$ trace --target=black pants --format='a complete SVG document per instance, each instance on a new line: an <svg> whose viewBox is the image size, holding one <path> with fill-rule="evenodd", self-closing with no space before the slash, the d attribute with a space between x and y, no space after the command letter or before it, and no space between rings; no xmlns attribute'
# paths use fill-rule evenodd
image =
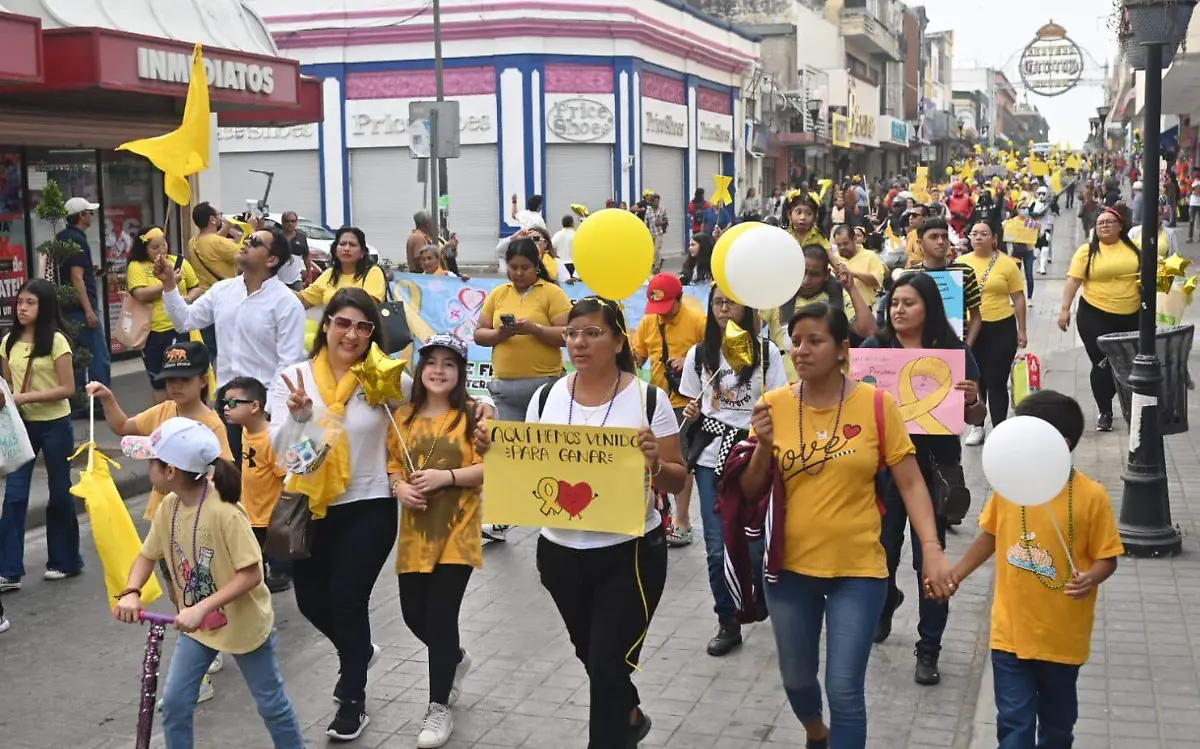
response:
<svg viewBox="0 0 1200 749"><path fill-rule="evenodd" d="M1003 320L983 323L977 338L971 349L973 355L980 369L981 376L980 399L988 405L993 427L997 426L1007 418L1009 401L1007 385L1012 364L1018 348L1018 333L1016 315Z"/></svg>
<svg viewBox="0 0 1200 749"><path fill-rule="evenodd" d="M912 548L912 565L918 579L918 633L917 650L938 655L950 612L948 602L939 602L923 595L923 550L920 541L908 520L907 511L897 485L889 480L884 498L886 510L881 523L881 543L885 549L889 575L888 591L883 616L891 617L899 604L900 591L896 582L907 524ZM932 467L928 459L922 455L917 458L927 487L932 495L933 490L931 481ZM935 514L935 521L938 540L944 551L948 523L945 518Z"/></svg>
<svg viewBox="0 0 1200 749"><path fill-rule="evenodd" d="M459 611L473 567L461 564L438 564L431 573L406 573L398 575L399 595L403 619L410 630L428 649L429 693L431 703L448 704L455 671L462 657L459 630Z"/></svg>
<svg viewBox="0 0 1200 749"><path fill-rule="evenodd" d="M324 519L312 521L315 526L311 557L294 562L294 588L298 608L305 618L333 643L339 656L342 692L346 701L364 700L368 663L372 654L371 630L368 611L369 598L375 582L396 541L398 518L398 508L395 499L388 497L360 501L329 507Z"/></svg>
<svg viewBox="0 0 1200 749"><path fill-rule="evenodd" d="M1116 387L1107 359L1097 343L1098 337L1111 333L1136 331L1138 327L1138 312L1122 315L1106 312L1097 308L1080 298L1077 311L1076 324L1080 338L1092 363L1090 374L1091 388L1099 413L1112 417L1112 400L1116 393Z"/></svg>
<svg viewBox="0 0 1200 749"><path fill-rule="evenodd" d="M626 749L629 744L631 713L641 702L631 679L632 669L627 661L637 664L642 644L639 640L647 630L665 587L667 558L664 530L660 527L643 537L614 546L592 549L572 549L539 537L537 553L537 564L542 584L551 595L562 617L577 656L584 666L589 678L590 706L588 749Z"/></svg>

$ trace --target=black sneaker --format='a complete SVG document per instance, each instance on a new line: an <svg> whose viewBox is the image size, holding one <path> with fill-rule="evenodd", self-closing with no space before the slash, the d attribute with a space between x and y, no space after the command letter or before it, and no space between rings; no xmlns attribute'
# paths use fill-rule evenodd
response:
<svg viewBox="0 0 1200 749"><path fill-rule="evenodd" d="M504 525L496 525L484 525L482 529L482 534L483 540L493 542L502 543L506 541L506 537L510 526Z"/></svg>
<svg viewBox="0 0 1200 749"><path fill-rule="evenodd" d="M1096 430L1100 432L1109 432L1113 431L1113 415L1110 413L1100 413L1097 418Z"/></svg>
<svg viewBox="0 0 1200 749"><path fill-rule="evenodd" d="M718 657L726 655L734 649L742 644L743 640L739 624L734 620L726 620L719 623L718 633L709 641L706 649L707 655Z"/></svg>
<svg viewBox="0 0 1200 749"><path fill-rule="evenodd" d="M357 739L362 733L370 722L369 718L365 713L365 703L361 701L345 701L340 705L334 718L326 731L326 735L338 741L351 741Z"/></svg>
<svg viewBox="0 0 1200 749"><path fill-rule="evenodd" d="M637 723L630 726L630 738L629 747L636 747L649 733L652 726L652 722L648 715L638 707L639 720Z"/></svg>
<svg viewBox="0 0 1200 749"><path fill-rule="evenodd" d="M897 595L895 603L890 609L886 608L882 613L879 620L876 625L873 641L876 644L880 644L887 640L891 633L892 629L892 620L895 612L903 603L905 597L903 591L897 590Z"/></svg>
<svg viewBox="0 0 1200 749"><path fill-rule="evenodd" d="M268 575L266 581L266 585L269 591L273 594L285 592L291 589L292 585L292 577L281 573L277 574L273 573Z"/></svg>
<svg viewBox="0 0 1200 749"><path fill-rule="evenodd" d="M939 654L935 652L929 652L918 649L914 652L917 659L914 678L917 684L925 686L936 685L940 683L940 673L938 667Z"/></svg>

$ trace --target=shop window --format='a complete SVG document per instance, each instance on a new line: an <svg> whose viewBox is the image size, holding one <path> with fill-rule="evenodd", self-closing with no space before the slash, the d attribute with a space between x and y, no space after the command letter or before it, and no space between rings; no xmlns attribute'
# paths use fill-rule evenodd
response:
<svg viewBox="0 0 1200 749"><path fill-rule="evenodd" d="M94 203L100 203L99 186L95 150L82 149L29 148L27 152L27 187L32 231L31 244L35 248L42 243L54 239L56 227L38 218L36 212L43 190L50 181L55 181L66 200L77 196ZM99 221L93 220L92 225L86 231L94 266L102 261L97 249L101 247ZM39 256L33 259L39 276L46 276L45 260ZM60 222L56 229L64 228Z"/></svg>
<svg viewBox="0 0 1200 749"><path fill-rule="evenodd" d="M24 209L24 194L22 160L20 152L15 148L0 148L0 335L8 331L14 316L14 302L17 291L28 278L28 245Z"/></svg>

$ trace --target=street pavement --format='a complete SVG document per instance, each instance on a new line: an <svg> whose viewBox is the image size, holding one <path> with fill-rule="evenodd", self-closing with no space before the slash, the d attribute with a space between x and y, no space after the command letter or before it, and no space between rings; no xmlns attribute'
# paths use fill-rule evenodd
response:
<svg viewBox="0 0 1200 749"><path fill-rule="evenodd" d="M1184 554L1173 559L1122 560L1115 576L1101 588L1091 660L1080 677L1079 749L1197 747L1200 730L1199 625L1189 621L1200 609L1200 489L1200 457L1194 436L1167 437L1174 519L1184 531ZM132 747L145 628L119 625L109 618L98 563L85 526L86 575L52 584L30 576L23 591L3 598L14 628L0 637L0 743L3 749ZM534 530L514 529L507 544L486 546L484 566L471 580L461 615L462 640L476 662L455 711L456 727L450 748L585 748L588 687L556 611L537 580ZM715 626L701 542L671 552L667 591L653 621L635 681L655 726L643 745L703 749L779 749L803 746L803 732L783 697L769 624L747 627L744 647L719 660L703 653ZM872 749L979 748L996 746L987 633L993 565L981 567L954 599L941 661L942 685L922 688L912 681L918 590L906 547L899 580L907 595L888 641L875 647L868 674L869 745ZM368 686L370 725L353 747L412 747L428 699L425 651L403 625L391 563L382 572L372 603L373 639L384 648ZM281 669L311 746L326 746L324 729L333 716L331 692L338 667L332 649L298 613L291 593L275 595ZM1077 395L1094 423L1087 378L1088 364L1074 331L1063 333L1055 327L1064 272L1071 253L1082 241L1075 221L1063 219L1050 276L1038 276L1029 328L1031 349L1042 357L1048 385ZM217 697L197 709L198 747L268 747L270 741L232 661L214 679ZM1122 421L1110 435L1087 432L1075 455L1078 468L1108 485L1117 506L1128 433ZM977 448L966 448L965 466L975 510L947 545L951 557L960 557L974 536L975 519L986 495ZM41 530L29 534L26 566L38 570L46 559ZM145 496L130 500L131 514L140 519ZM175 637L168 633L163 662L168 663Z"/></svg>

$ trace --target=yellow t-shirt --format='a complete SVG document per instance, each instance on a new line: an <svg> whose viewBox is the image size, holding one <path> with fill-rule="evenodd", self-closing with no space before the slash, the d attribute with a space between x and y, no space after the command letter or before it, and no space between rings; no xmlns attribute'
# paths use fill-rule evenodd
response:
<svg viewBox="0 0 1200 749"><path fill-rule="evenodd" d="M881 292L885 271L884 265L876 252L862 247L851 259L840 258L851 272L870 275L878 282L879 286L874 288L860 280L856 279L855 284L866 302L871 305ZM853 305L851 304L848 309L853 313Z"/></svg>
<svg viewBox="0 0 1200 749"><path fill-rule="evenodd" d="M449 486L427 496L426 510L414 510L404 507L401 511L396 559L396 573L430 573L437 564L460 564L478 568L482 567L482 521L481 488ZM475 452L467 418L463 416L442 432L443 418L416 417L410 425L411 405L404 405L395 411L394 418L403 434L407 448L418 469L445 470L465 468L482 463L482 456ZM388 474L407 474L407 466L399 440L393 429L388 436Z"/></svg>
<svg viewBox="0 0 1200 749"><path fill-rule="evenodd" d="M152 560L166 559L178 600L182 607L192 606L219 591L221 587L230 583L238 570L262 563L261 551L244 510L238 505L223 501L211 483L204 501L194 506L182 505L174 493L167 495L152 520L141 554ZM264 643L272 631L274 616L268 588L261 582L248 592L230 602L221 609L229 622L216 630L199 630L187 636L214 650L237 655L252 652Z"/></svg>
<svg viewBox="0 0 1200 749"><path fill-rule="evenodd" d="M481 311L481 318L491 318L494 329L502 328L501 316L511 314L517 319L526 319L544 326L552 326L554 319L566 315L570 310L572 302L556 284L538 280L521 295L510 282L493 289L486 299ZM563 370L562 347L549 346L530 335L516 335L493 348L492 359L493 377L504 379L551 377L560 375Z"/></svg>
<svg viewBox="0 0 1200 749"><path fill-rule="evenodd" d="M179 415L177 403L168 400L138 414L134 418L138 433L142 436L148 436L164 422ZM233 457L228 442L226 428L216 411L206 408L206 413L199 421L213 431L217 438L221 447L220 457L232 461ZM163 495L152 489L143 518L152 521L163 499Z"/></svg>
<svg viewBox="0 0 1200 749"><path fill-rule="evenodd" d="M127 287L129 291L144 287L160 285L159 280L153 276L153 263L149 261L129 262L127 269ZM152 303L151 328L152 332L167 332L174 331L174 325L166 311L161 297ZM199 286L199 279L191 264L187 260L183 260L180 269L183 278L177 285L180 294L185 297L190 290Z"/></svg>
<svg viewBox="0 0 1200 749"><path fill-rule="evenodd" d="M881 515L877 504L875 479L881 455L874 406L874 387L859 383L845 400L835 434L838 408L818 409L804 407L804 446L799 443L799 406L794 387L776 389L764 396L770 408L775 437L775 456L784 479L787 500L784 568L796 573L823 578L850 577L886 578L888 574L886 556L880 541ZM883 394L886 441L883 452L889 467L916 453L894 397ZM808 472L801 468L806 461Z"/></svg>
<svg viewBox="0 0 1200 749"><path fill-rule="evenodd" d="M1099 251L1094 259L1089 274L1087 270L1089 246L1085 244L1078 249L1072 259L1067 272L1068 277L1082 280L1082 296L1091 305L1103 311L1115 314L1132 314L1140 310L1140 297L1137 283L1140 270L1140 259L1138 250L1119 242L1112 245L1101 243Z"/></svg>
<svg viewBox="0 0 1200 749"><path fill-rule="evenodd" d="M1158 234L1157 253L1160 258L1166 258L1170 253L1170 237L1164 229L1160 229ZM1137 237L1131 237L1133 243L1139 250L1142 249L1141 233Z"/></svg>
<svg viewBox="0 0 1200 749"><path fill-rule="evenodd" d="M979 527L996 538L996 579L991 621L991 648L1014 654L1021 659L1033 659L1080 666L1088 660L1094 618L1095 592L1080 601L1067 597L1062 590L1049 590L1043 583L1061 587L1070 577L1070 566L1049 515L1051 511L1065 539L1074 525L1072 554L1077 570L1088 570L1096 560L1118 557L1124 553L1107 491L1102 485L1076 470L1073 480L1073 495L1069 501L1067 488L1048 504L1026 510L994 493L981 511Z"/></svg>
<svg viewBox="0 0 1200 749"><path fill-rule="evenodd" d="M209 234L194 238L189 244L185 257L194 267L200 288L206 291L218 281L235 277L238 273L236 258L239 251L239 245L229 238L216 234Z"/></svg>
<svg viewBox="0 0 1200 749"><path fill-rule="evenodd" d="M828 250L831 246L829 239L823 234L818 226L814 225L803 237L798 237L794 231L789 231L801 247L812 245L819 245Z"/></svg>
<svg viewBox="0 0 1200 749"><path fill-rule="evenodd" d="M984 322L1002 321L1015 315L1010 295L1025 292L1025 282L1022 270L1012 258L1003 253L996 253L994 267L990 258L981 258L972 252L958 258L973 269L982 289L981 315Z"/></svg>
<svg viewBox="0 0 1200 749"><path fill-rule="evenodd" d="M264 429L256 434L243 428L241 473L242 479L242 504L253 528L267 528L276 503L283 491L287 471L277 465L270 439L269 430Z"/></svg>
<svg viewBox="0 0 1200 749"><path fill-rule="evenodd" d="M327 269L310 285L300 292L300 297L312 307L326 306L338 289L354 287L363 289L378 303L382 303L386 295L386 278L382 269L377 266L371 266L364 277L360 279L352 275L340 274L336 287L332 283L332 269Z"/></svg>
<svg viewBox="0 0 1200 749"><path fill-rule="evenodd" d="M905 239L906 261L906 267L918 267L922 265L924 261L923 249L920 243L917 232L918 231L914 230L908 233Z"/></svg>
<svg viewBox="0 0 1200 749"><path fill-rule="evenodd" d="M650 361L651 383L670 394L672 408L685 408L691 399L670 390L666 376L666 365L662 359L685 358L692 347L703 342L705 335L707 313L684 303L673 318L667 319L659 315L648 314L643 317L634 337L634 350L638 357ZM664 358L663 341L663 330L666 338L666 352Z"/></svg>
<svg viewBox="0 0 1200 749"><path fill-rule="evenodd" d="M7 359L11 377L10 388L14 394L23 391L35 392L50 389L60 386L55 363L59 357L72 353L69 341L64 334L55 332L50 355L35 358L32 363L33 368L28 388L22 389L33 345L17 340L8 353L9 334L0 340L0 357ZM20 413L25 421L45 422L66 417L71 413L70 399L63 399L58 401L31 403L20 407Z"/></svg>

